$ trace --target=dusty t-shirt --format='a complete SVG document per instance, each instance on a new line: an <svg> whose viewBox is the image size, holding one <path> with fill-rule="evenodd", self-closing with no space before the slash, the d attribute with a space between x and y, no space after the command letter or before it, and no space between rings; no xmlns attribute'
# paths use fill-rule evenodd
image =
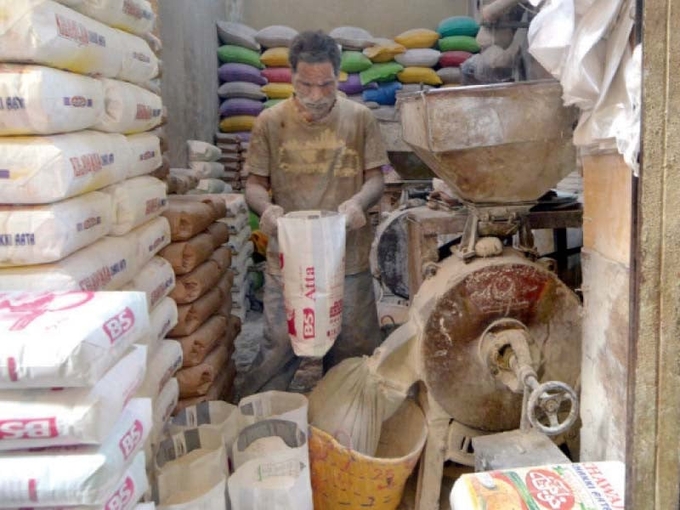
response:
<svg viewBox="0 0 680 510"><path fill-rule="evenodd" d="M387 154L377 123L370 110L355 102L339 97L331 112L320 121L308 122L301 116L292 98L264 111L258 118L252 131L246 166L249 173L270 178L273 202L281 206L286 213L303 210L325 210L336 211L338 206L360 190L364 182L364 171L388 164ZM347 232L346 245L346 274L354 274L369 269L368 255L373 236L371 226L367 224L360 229ZM278 246L275 240L270 240L267 252L268 270L275 274L280 273L278 253Z"/></svg>

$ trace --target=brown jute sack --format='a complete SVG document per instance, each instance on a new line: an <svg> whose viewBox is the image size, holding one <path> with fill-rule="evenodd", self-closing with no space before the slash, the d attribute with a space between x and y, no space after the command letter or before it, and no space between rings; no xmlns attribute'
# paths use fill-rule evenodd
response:
<svg viewBox="0 0 680 510"><path fill-rule="evenodd" d="M231 249L225 246L216 249L209 259L217 263L220 273L220 274L224 274L225 270L229 269L231 265L232 255Z"/></svg>
<svg viewBox="0 0 680 510"><path fill-rule="evenodd" d="M189 273L177 277L175 287L169 296L179 304L185 304L193 302L205 294L217 285L220 280L222 275L219 264L211 258Z"/></svg>
<svg viewBox="0 0 680 510"><path fill-rule="evenodd" d="M226 364L231 353L225 344L220 344L215 347L206 357L204 361L198 365L181 369L176 374L180 390L180 398L194 397L198 396L205 395L212 384L218 379L218 375L226 368Z"/></svg>
<svg viewBox="0 0 680 510"><path fill-rule="evenodd" d="M178 324L168 333L168 337L173 338L185 336L189 335L196 331L203 323L219 309L223 300L221 292L218 288L214 288L196 301L192 303L178 306Z"/></svg>
<svg viewBox="0 0 680 510"><path fill-rule="evenodd" d="M225 338L228 327L228 319L219 315L213 315L192 334L184 337L180 337L176 339L182 345L183 355L183 367L190 367L198 365L203 362L210 351Z"/></svg>
<svg viewBox="0 0 680 510"><path fill-rule="evenodd" d="M214 210L217 219L225 217L227 214L227 202L222 194L198 194L194 195L189 195L173 196L172 199L176 201L187 201L204 203L210 205Z"/></svg>
<svg viewBox="0 0 680 510"><path fill-rule="evenodd" d="M162 250L159 255L170 262L176 275L183 275L189 273L212 256L214 251L213 244L213 239L211 235L207 233L202 233L186 241L178 242L173 242Z"/></svg>
<svg viewBox="0 0 680 510"><path fill-rule="evenodd" d="M229 402L237 370L232 359L218 376L217 380L209 388L205 395L194 397L180 399L173 413L176 414L188 407L197 405L202 402L216 400L225 400Z"/></svg>
<svg viewBox="0 0 680 510"><path fill-rule="evenodd" d="M171 196L168 201L168 208L163 214L168 220L170 224L172 241L185 241L204 231L208 226L218 218L215 209L212 205L200 202L177 199Z"/></svg>
<svg viewBox="0 0 680 510"><path fill-rule="evenodd" d="M228 242L229 238L229 228L226 224L219 222L214 222L208 227L207 231L213 238L213 245L215 249L217 249L224 244ZM222 204L226 210L226 206L222 201Z"/></svg>

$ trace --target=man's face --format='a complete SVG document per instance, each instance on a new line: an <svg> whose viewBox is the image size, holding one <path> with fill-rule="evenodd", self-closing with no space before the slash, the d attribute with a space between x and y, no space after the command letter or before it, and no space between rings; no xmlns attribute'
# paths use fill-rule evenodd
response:
<svg viewBox="0 0 680 510"><path fill-rule="evenodd" d="M313 63L299 62L297 68L292 77L292 82L297 99L304 109L307 114L309 120L318 120L327 114L332 107L336 98L337 86L337 78L334 73L331 62Z"/></svg>

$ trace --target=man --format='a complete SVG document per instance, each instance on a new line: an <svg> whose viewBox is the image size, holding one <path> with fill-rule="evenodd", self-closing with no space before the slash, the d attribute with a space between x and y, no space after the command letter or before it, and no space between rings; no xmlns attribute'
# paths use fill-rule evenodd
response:
<svg viewBox="0 0 680 510"><path fill-rule="evenodd" d="M251 369L245 376L241 391L242 396L268 390L286 391L301 361L292 351L288 334L278 253L277 219L286 213L301 210L336 210L346 215L347 229L342 329L333 347L324 358L324 371L348 357L371 354L381 341L368 258L373 234L365 212L382 198L384 184L381 167L389 162L376 120L366 107L337 95L337 82L341 57L339 48L333 39L321 32L302 32L293 40L289 54L295 96L265 111L259 116L251 134L246 167L249 173L245 195L250 208L260 215L260 229L269 236L264 294L264 337Z"/></svg>

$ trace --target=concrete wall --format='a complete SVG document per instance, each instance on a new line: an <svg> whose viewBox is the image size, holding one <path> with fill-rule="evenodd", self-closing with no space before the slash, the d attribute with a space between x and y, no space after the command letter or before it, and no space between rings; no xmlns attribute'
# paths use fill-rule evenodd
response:
<svg viewBox="0 0 680 510"><path fill-rule="evenodd" d="M186 167L186 139L197 139L212 143L219 123L218 81L217 72L219 63L217 56L218 41L215 20L226 20L226 6L223 0L163 0L158 3L160 28L163 45L163 57L164 73L161 81L163 102L168 112L168 122L165 128L169 145L168 155L172 167Z"/></svg>
<svg viewBox="0 0 680 510"><path fill-rule="evenodd" d="M583 425L581 433L581 460L625 460L627 442L626 435L627 387L629 355L629 306L632 199L632 173L617 153L584 157L583 161L584 183L584 209L583 228L584 246L582 254L584 306L581 411Z"/></svg>
<svg viewBox="0 0 680 510"><path fill-rule="evenodd" d="M245 0L226 0L228 9L236 15L242 14L241 22L258 29L271 25L286 25L298 30L317 29L328 31L339 26L357 26L368 30L373 36L391 38L406 30L414 28L426 28L435 29L440 20L451 16L468 14L468 5L472 0L334 0Z"/></svg>

